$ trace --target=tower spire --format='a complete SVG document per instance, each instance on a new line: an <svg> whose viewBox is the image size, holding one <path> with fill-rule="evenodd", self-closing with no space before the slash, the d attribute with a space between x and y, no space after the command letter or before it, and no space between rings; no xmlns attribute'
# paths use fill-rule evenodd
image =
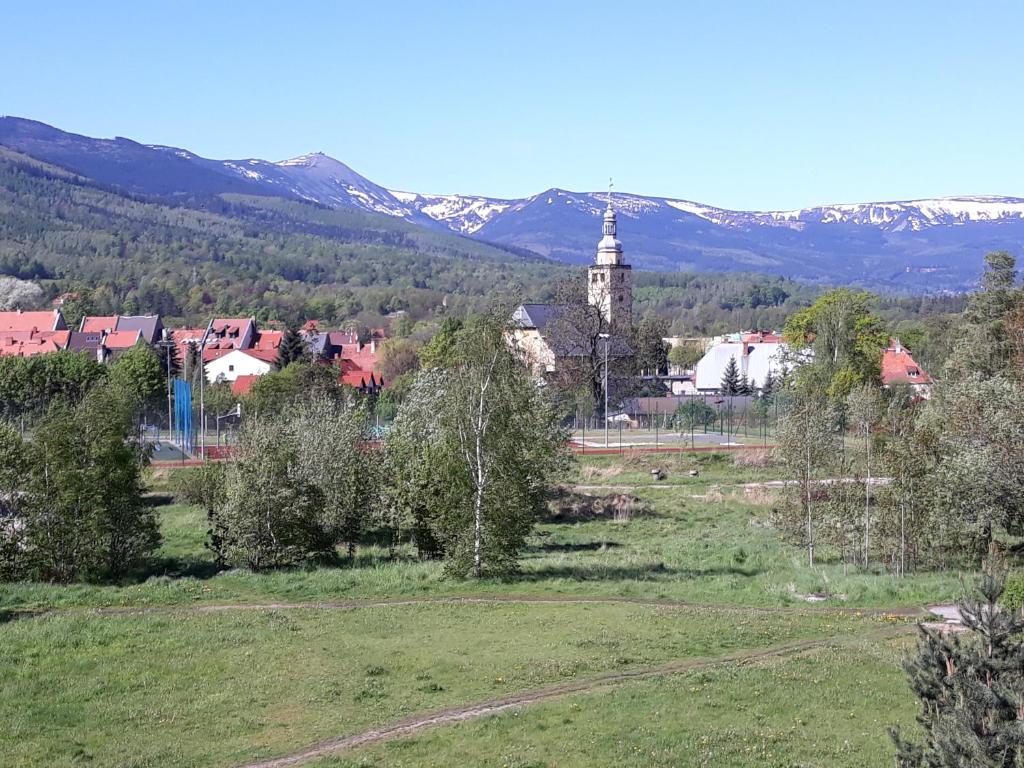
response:
<svg viewBox="0 0 1024 768"><path fill-rule="evenodd" d="M617 218L613 203L614 180L609 177L605 211L602 217L602 238L598 244L595 263L588 268L588 300L591 305L597 307L611 328L627 328L631 325L632 309L632 290L631 267L624 262L622 244L617 238Z"/></svg>

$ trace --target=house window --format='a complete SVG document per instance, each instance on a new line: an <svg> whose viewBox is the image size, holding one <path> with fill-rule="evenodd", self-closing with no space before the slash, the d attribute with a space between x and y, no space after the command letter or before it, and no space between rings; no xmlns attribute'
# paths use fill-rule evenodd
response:
<svg viewBox="0 0 1024 768"><path fill-rule="evenodd" d="M599 280L599 274L597 273L593 273L592 276L592 282L596 284Z"/></svg>
<svg viewBox="0 0 1024 768"><path fill-rule="evenodd" d="M230 371L228 372L233 372L234 370L234 366L233 364L229 364L228 370Z"/></svg>

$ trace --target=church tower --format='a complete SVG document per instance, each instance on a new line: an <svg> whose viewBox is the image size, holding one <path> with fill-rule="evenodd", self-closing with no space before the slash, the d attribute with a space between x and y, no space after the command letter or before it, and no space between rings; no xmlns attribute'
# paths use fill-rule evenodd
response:
<svg viewBox="0 0 1024 768"><path fill-rule="evenodd" d="M603 217L603 236L598 246L595 264L588 267L588 299L590 304L599 308L608 325L613 328L628 329L632 321L632 291L631 266L623 262L622 243L616 239L617 229L616 217L609 194L608 205Z"/></svg>

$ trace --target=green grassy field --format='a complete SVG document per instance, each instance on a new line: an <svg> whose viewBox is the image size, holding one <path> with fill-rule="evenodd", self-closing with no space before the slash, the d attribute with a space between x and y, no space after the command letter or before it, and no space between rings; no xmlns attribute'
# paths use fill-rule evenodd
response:
<svg viewBox="0 0 1024 768"><path fill-rule="evenodd" d="M607 686L326 759L329 766L582 766L586 765L817 766L883 764L891 758L884 729L892 723L912 723L914 704L897 662L908 640L890 639L905 621L858 609L914 608L959 594L958 574L919 574L903 580L826 561L814 570L765 523L771 496L742 486L778 477L770 466L735 466L730 459L705 455L586 457L569 482L591 495L628 491L640 497L648 512L623 521L556 518L540 524L523 556L521 576L505 581L445 580L437 563L388 559L380 549L363 547L355 564L261 574L215 572L203 543L207 524L199 509L171 503L160 506L164 544L149 575L121 586L21 584L0 586L0 766L236 766L415 715L565 683L587 683L606 674L707 660L809 638L823 644L773 658L728 663ZM835 598L810 606L802 596L823 590ZM247 604L335 603L253 610ZM666 472L665 480L651 481L654 465Z"/></svg>
<svg viewBox="0 0 1024 768"><path fill-rule="evenodd" d="M912 728L917 705L899 674L894 673L906 643L864 644L856 648L814 650L796 657L674 675L596 692L456 725L313 763L314 768L427 768L440 765L465 765L479 768L589 768L615 766L665 768L712 766L719 768L848 768L892 765L893 753L886 730L894 724Z"/></svg>
<svg viewBox="0 0 1024 768"><path fill-rule="evenodd" d="M540 524L522 560L522 575L508 580L457 581L443 578L441 564L407 557L392 561L387 552L373 547L362 548L355 565L259 574L235 571L216 574L203 542L207 523L198 509L177 505L161 507L164 541L157 564L147 579L121 586L21 584L0 586L0 610L14 611L80 607L256 602L271 600L308 601L406 596L515 594L530 595L613 595L705 603L770 606L803 604L803 595L820 592L837 595L833 605L867 608L917 607L929 601L953 599L961 591L958 573L922 573L901 579L879 572L868 572L824 559L816 570L806 568L804 553L784 543L766 523L765 493L746 493L741 484L775 479L779 472L769 467L738 467L714 455L667 455L635 457L587 457L571 480L594 496L623 491L638 495L653 514L623 522L600 520ZM649 472L655 466L668 473L664 481L654 482ZM695 479L686 473L693 467L701 473Z"/></svg>
<svg viewBox="0 0 1024 768"><path fill-rule="evenodd" d="M295 748L332 735L344 735L409 714L615 670L642 668L675 659L718 656L735 650L760 648L799 638L846 637L884 624L883 620L810 610L779 612L616 604L431 604L336 610L239 610L208 613L181 611L119 616L65 615L11 622L3 628L0 667L8 671L0 685L0 753L5 765L71 765L86 758L94 766L225 766Z"/></svg>

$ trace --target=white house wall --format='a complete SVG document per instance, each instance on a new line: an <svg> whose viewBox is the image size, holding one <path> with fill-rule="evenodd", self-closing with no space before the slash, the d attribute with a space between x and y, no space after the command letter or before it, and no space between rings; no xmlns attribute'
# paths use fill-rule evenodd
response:
<svg viewBox="0 0 1024 768"><path fill-rule="evenodd" d="M240 350L235 350L207 363L205 367L207 379L211 384L219 381L234 382L239 376L248 375L264 375L272 370L271 364L247 354Z"/></svg>

